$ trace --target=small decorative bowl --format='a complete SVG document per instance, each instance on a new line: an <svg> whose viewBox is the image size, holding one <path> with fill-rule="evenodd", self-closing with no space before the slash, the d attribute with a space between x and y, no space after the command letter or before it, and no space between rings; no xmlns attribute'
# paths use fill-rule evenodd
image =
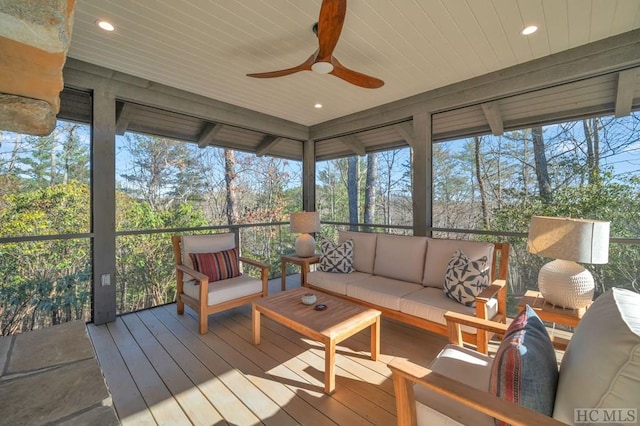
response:
<svg viewBox="0 0 640 426"><path fill-rule="evenodd" d="M317 299L315 294L311 293L304 293L301 299L303 304L308 305L313 305L316 301Z"/></svg>

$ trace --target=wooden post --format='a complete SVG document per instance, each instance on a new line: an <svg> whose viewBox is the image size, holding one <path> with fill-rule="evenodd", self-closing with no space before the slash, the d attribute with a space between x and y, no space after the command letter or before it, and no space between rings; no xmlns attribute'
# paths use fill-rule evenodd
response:
<svg viewBox="0 0 640 426"><path fill-rule="evenodd" d="M115 255L116 251L115 230L115 155L116 105L115 98L108 85L99 84L93 92L92 137L92 231L94 235L93 240L93 282L92 315L94 324L101 324L116 320L116 284L115 280L116 262Z"/></svg>
<svg viewBox="0 0 640 426"><path fill-rule="evenodd" d="M419 236L431 235L428 231L432 226L432 145L431 114L428 112L423 112L413 115L413 129L415 144L413 151L413 162L412 166L413 180L413 227L414 235Z"/></svg>

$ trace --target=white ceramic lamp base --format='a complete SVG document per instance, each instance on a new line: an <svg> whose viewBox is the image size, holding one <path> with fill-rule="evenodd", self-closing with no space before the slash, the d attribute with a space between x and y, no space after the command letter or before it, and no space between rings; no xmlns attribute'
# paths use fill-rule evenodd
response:
<svg viewBox="0 0 640 426"><path fill-rule="evenodd" d="M594 280L592 274L582 266L575 262L557 259L544 265L541 269L538 276L538 286L541 293L546 301L556 306L571 309L579 309L585 307L592 301L594 293Z"/></svg>
<svg viewBox="0 0 640 426"><path fill-rule="evenodd" d="M314 255L315 251L315 247L316 243L314 238L309 234L304 233L299 235L295 242L295 251L297 256L302 257L310 257Z"/></svg>

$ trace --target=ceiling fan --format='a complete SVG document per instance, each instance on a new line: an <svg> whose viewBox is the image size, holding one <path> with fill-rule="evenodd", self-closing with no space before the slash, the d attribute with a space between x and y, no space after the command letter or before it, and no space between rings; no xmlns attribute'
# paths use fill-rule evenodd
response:
<svg viewBox="0 0 640 426"><path fill-rule="evenodd" d="M337 44L343 25L346 13L346 0L323 0L318 21L312 29L318 38L319 47L308 59L301 64L291 68L270 72L246 74L250 77L261 78L271 78L289 75L301 71L312 71L323 74L330 74L342 79L354 85L366 88L378 88L384 85L383 81L374 77L351 70L342 65L332 54Z"/></svg>

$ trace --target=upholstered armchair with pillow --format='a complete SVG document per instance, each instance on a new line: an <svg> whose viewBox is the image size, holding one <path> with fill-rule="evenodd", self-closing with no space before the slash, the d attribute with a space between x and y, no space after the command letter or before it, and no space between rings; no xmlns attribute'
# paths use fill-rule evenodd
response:
<svg viewBox="0 0 640 426"><path fill-rule="evenodd" d="M258 298L265 297L268 291L268 282L269 266L255 260L241 257L233 232L220 234L173 236L172 240L176 264L177 289L176 293L177 311L180 315L184 313L184 304L188 305L199 314L199 333L206 334L208 327L208 315L246 304ZM261 280L242 273L241 264L247 265L260 269Z"/></svg>
<svg viewBox="0 0 640 426"><path fill-rule="evenodd" d="M452 340L459 344L460 324L489 329L504 336L494 358L455 344L447 345L427 369L404 359L394 359L389 365L393 375L399 425L485 425L503 424L550 425L585 423L603 423L607 418L609 423L621 423L625 420L637 423L640 410L640 294L626 290L614 288L598 298L587 311L569 342L554 339L553 343L556 348L566 348L558 371L551 340L533 310L526 309L508 326L460 314L446 314Z"/></svg>

